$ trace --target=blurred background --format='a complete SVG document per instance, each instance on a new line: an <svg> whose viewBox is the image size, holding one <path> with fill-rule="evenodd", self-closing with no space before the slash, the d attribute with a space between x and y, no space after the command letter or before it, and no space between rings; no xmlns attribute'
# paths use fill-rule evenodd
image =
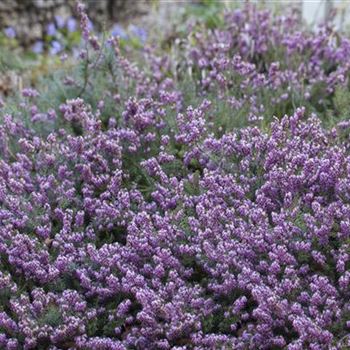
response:
<svg viewBox="0 0 350 350"><path fill-rule="evenodd" d="M0 0L0 30L9 36L15 36L22 46L27 47L39 40L44 40L45 36L53 34L56 29L61 29L66 25L68 30L73 31L76 26L76 0ZM201 6L215 3L221 6L238 6L245 1L205 0L150 0L146 1L136 0L85 0L89 17L98 30L109 28L116 24L124 26L130 23L139 22L143 23L148 21L165 19L179 11L183 10L187 5ZM314 25L331 16L336 12L336 23L339 28L344 27L349 24L350 20L349 12L350 4L348 0L314 0L292 1L281 0L279 1L251 1L270 7L278 8L282 11L285 6L290 5L299 8L304 19L310 24ZM164 20L163 24L168 23Z"/></svg>
<svg viewBox="0 0 350 350"><path fill-rule="evenodd" d="M2 0L0 3L0 25L2 30L11 28L23 45L29 45L37 40L43 39L46 34L53 33L54 27L61 28L67 23L70 30L75 29L75 0ZM126 20L147 14L147 8L149 4L138 1L112 0L107 0L91 1L85 1L87 6L89 15L94 24L98 26L108 25L115 22L128 21Z"/></svg>
<svg viewBox="0 0 350 350"><path fill-rule="evenodd" d="M55 65L60 65L59 58L64 52L70 52L74 56L81 44L81 38L76 8L77 0L0 0L0 97L9 95L16 90L20 90L25 82L34 85L37 78L55 69ZM84 0L88 14L91 21L90 25L94 32L100 35L109 34L120 37L135 46L143 46L146 41L153 38L167 42L173 40L181 32L186 33L187 25L192 22L205 22L209 28L214 28L219 20L217 13L225 9L242 6L245 1L191 0L151 0L147 1L135 0ZM345 0L263 1L259 0L251 2L281 14L285 12L287 7L292 7L311 28L316 28L318 24L331 20L334 26L343 31L348 31L350 23L350 2Z"/></svg>

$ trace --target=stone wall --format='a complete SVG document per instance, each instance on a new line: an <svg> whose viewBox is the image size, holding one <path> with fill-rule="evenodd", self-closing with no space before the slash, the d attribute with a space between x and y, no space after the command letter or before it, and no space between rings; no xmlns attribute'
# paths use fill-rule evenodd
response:
<svg viewBox="0 0 350 350"><path fill-rule="evenodd" d="M47 24L51 23L55 20L55 16L60 16L64 19L75 15L76 0L0 0L0 31L7 27L11 27L15 29L18 38L22 45L26 46L43 37ZM89 16L95 25L99 27L113 23L126 21L130 18L146 14L150 5L143 1L123 0L84 0Z"/></svg>

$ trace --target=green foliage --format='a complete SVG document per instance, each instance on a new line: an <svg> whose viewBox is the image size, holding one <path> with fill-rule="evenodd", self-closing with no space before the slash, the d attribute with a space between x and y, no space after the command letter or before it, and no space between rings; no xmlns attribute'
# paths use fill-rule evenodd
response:
<svg viewBox="0 0 350 350"><path fill-rule="evenodd" d="M1 73L5 73L10 70L23 71L25 68L24 63L20 56L13 54L15 53L5 46L6 47L2 47L0 44L0 71Z"/></svg>
<svg viewBox="0 0 350 350"><path fill-rule="evenodd" d="M104 317L100 317L88 323L87 328L87 332L88 336L104 335L105 336L111 337L115 337L115 328L122 325L124 322L124 320L120 320L119 322L115 320L109 320L105 315Z"/></svg>
<svg viewBox="0 0 350 350"><path fill-rule="evenodd" d="M214 314L208 316L202 319L202 328L204 333L208 334L217 332L224 333L222 334L228 333L228 335L231 331L230 326L238 321L239 321L239 315L235 316L236 315L232 315L228 317L224 317L224 310L222 310Z"/></svg>
<svg viewBox="0 0 350 350"><path fill-rule="evenodd" d="M193 16L200 22L205 23L206 27L211 29L219 27L223 25L223 19L221 15L223 8L223 2L212 0L202 0L197 4L192 4L188 6L187 10L189 16Z"/></svg>
<svg viewBox="0 0 350 350"><path fill-rule="evenodd" d="M349 119L350 115L350 92L349 87L345 87L341 86L338 87L337 87L334 94L333 101L334 108L330 111L329 111L327 120L328 119L329 120L332 125L333 123Z"/></svg>
<svg viewBox="0 0 350 350"><path fill-rule="evenodd" d="M62 315L60 311L57 306L52 304L47 307L44 312L38 320L39 325L48 325L54 327L56 327L60 325L63 321Z"/></svg>
<svg viewBox="0 0 350 350"><path fill-rule="evenodd" d="M193 175L193 181L190 182L188 181L185 182L184 187L185 192L189 194L190 195L199 195L200 193L199 184L200 174L199 170L196 170Z"/></svg>
<svg viewBox="0 0 350 350"><path fill-rule="evenodd" d="M8 303L12 295L11 290L8 288L1 288L0 291L0 311L4 311L5 304L6 305L8 305Z"/></svg>

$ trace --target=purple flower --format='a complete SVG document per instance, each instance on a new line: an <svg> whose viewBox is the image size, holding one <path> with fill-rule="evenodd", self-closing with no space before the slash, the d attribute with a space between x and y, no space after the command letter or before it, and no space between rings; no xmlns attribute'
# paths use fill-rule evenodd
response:
<svg viewBox="0 0 350 350"><path fill-rule="evenodd" d="M131 24L128 29L129 29L130 32L135 36L143 43L147 40L148 34L146 30L144 28L136 26L136 25Z"/></svg>
<svg viewBox="0 0 350 350"><path fill-rule="evenodd" d="M66 25L69 32L75 32L77 29L77 24L76 20L72 17L71 17L67 20Z"/></svg>
<svg viewBox="0 0 350 350"><path fill-rule="evenodd" d="M68 62L77 60L79 71L70 65L57 92L39 84L20 91L17 112L6 99L0 115L0 290L2 306L0 312L0 349L66 348L110 350L143 349L288 349L335 350L349 347L350 227L350 145L347 120L323 123L322 111L317 101L322 100L329 114L339 117L348 91L350 40L326 26L318 32L304 30L295 12L279 17L248 3L239 10L227 11L219 28L207 29L205 23L173 43L180 46L169 53L156 44L142 49L118 47L118 38L110 37L108 56L98 37L89 30L89 21L82 4L77 5L87 46ZM64 52L59 41L52 41L50 53ZM131 27L129 31L145 39L140 29ZM123 28L116 26L115 35Z"/></svg>
<svg viewBox="0 0 350 350"><path fill-rule="evenodd" d="M56 27L54 23L49 23L46 27L46 31L47 35L51 36L55 36L57 32L57 31Z"/></svg>
<svg viewBox="0 0 350 350"><path fill-rule="evenodd" d="M7 37L12 39L16 37L16 32L14 28L12 27L8 27L4 29L4 32Z"/></svg>
<svg viewBox="0 0 350 350"><path fill-rule="evenodd" d="M123 27L118 24L115 24L112 29L111 32L112 36L117 36L123 39L126 39L128 37L126 32Z"/></svg>
<svg viewBox="0 0 350 350"><path fill-rule="evenodd" d="M42 53L44 49L44 43L41 41L37 41L37 43L36 41L32 47L32 51L38 54Z"/></svg>
<svg viewBox="0 0 350 350"><path fill-rule="evenodd" d="M55 17L55 21L58 28L61 29L63 28L65 24L65 20L62 16L56 15Z"/></svg>
<svg viewBox="0 0 350 350"><path fill-rule="evenodd" d="M61 52L63 48L62 47L61 43L55 40L53 41L52 41L49 51L51 55L56 55L60 52Z"/></svg>

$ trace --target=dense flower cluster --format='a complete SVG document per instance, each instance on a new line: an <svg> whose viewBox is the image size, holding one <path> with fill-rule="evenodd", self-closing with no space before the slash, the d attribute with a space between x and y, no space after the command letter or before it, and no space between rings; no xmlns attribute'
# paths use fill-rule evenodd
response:
<svg viewBox="0 0 350 350"><path fill-rule="evenodd" d="M225 31L198 35L195 47L184 51L190 55L180 62L187 69L199 70L197 105L188 105L176 79L170 75L172 65L169 57L159 58L150 50L145 50L145 70L138 68L122 55L116 39L108 41L118 63L118 77L112 80L118 88L104 92L94 107L81 97L89 87L88 78L77 97L65 101L56 110L40 111L34 102L41 94L33 89L25 89L23 107L30 113L31 127L8 113L3 117L0 133L0 349L116 349L178 349L267 349L310 350L342 349L350 346L350 166L348 123L342 122L332 129L325 129L316 115L301 107L261 128L253 123L263 117L253 111L263 91L281 90L288 95L291 90L311 94L317 83L324 82L329 96L336 85L347 83L348 67L347 39L341 38L334 51L328 34L299 33L293 17L271 23L267 13L249 7L226 16L230 27ZM242 97L230 95L231 111L249 104L251 126L229 130L229 124L222 125L217 107L226 100L235 85ZM80 5L83 33L93 50L99 52L101 43L89 32L87 16ZM288 56L278 64L270 56L274 45L286 45ZM32 126L39 123L50 126L46 135ZM118 107L111 113L108 102L110 98ZM100 65L95 61L86 65L93 70ZM265 68L253 62L259 56ZM67 77L67 87L77 84ZM218 92L214 101L209 90ZM302 63L308 52L311 61ZM84 60L89 54L85 51L80 55Z"/></svg>
<svg viewBox="0 0 350 350"><path fill-rule="evenodd" d="M186 66L196 78L200 86L206 93L212 91L219 95L221 103L227 103L235 112L243 109L250 121L257 121L273 115L286 113L299 105L310 104L315 111L321 111L330 107L329 99L339 85L346 84L349 71L350 39L336 32L329 24L318 28L314 31L300 30L300 13L293 11L288 16L274 17L269 10L257 11L253 6L248 6L226 14L224 27L209 31L196 31L191 34L191 39L183 43L185 50L184 59Z"/></svg>

